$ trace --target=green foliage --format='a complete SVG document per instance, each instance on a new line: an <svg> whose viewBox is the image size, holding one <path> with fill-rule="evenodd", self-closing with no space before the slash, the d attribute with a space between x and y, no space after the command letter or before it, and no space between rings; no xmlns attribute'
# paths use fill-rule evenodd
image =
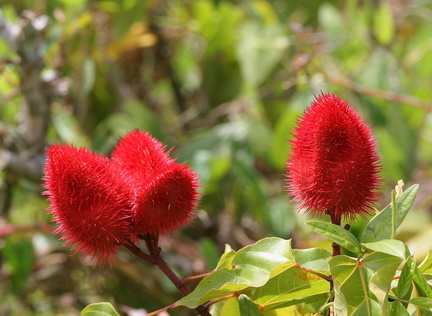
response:
<svg viewBox="0 0 432 316"><path fill-rule="evenodd" d="M119 315L111 304L106 302L100 302L102 303L97 303L91 304L84 308L81 312L81 316L119 316Z"/></svg>
<svg viewBox="0 0 432 316"><path fill-rule="evenodd" d="M275 292L273 288L278 281L286 278L307 286L315 276L295 265L329 275L330 242L339 242L350 254L342 257L355 276L367 273L361 280L377 288L364 294L365 286L357 289L362 295L362 303L350 302L349 310L357 309L359 314L387 307L387 315L411 315L416 307L426 312L431 296L428 281L432 280L430 196L432 126L430 96L432 65L430 3L416 0L412 3L388 1L276 1L272 0L230 1L214 0L174 1L4 0L0 9L7 23L14 26L32 25L34 17L47 16L47 26L23 37L24 46L9 44L2 32L0 40L0 149L12 151L21 157L32 157L31 142L21 138L23 133L38 134L27 119L30 112L23 107L40 94L46 97L47 114L35 116L48 129L39 136L44 140L36 151L41 154L48 143L70 143L91 148L108 154L120 136L135 128L146 130L172 148L173 156L191 165L199 174L202 194L195 224L164 239L161 245L164 257L179 275L188 276L207 272L217 265L212 282L217 283L221 270L227 279L212 289L199 284L194 302L237 292L244 294L241 307L238 296L219 302L211 311L216 315L238 315L240 309L261 305L266 315L325 313L330 300L327 280L318 280L308 289L296 288L289 282ZM86 305L100 301L110 301L116 306L154 310L180 300L177 288L164 286L166 279L151 266L139 263L123 250L111 269L96 270L79 262L44 226L50 222L40 183L10 168L1 169L0 194L0 298L0 314L39 315L77 315ZM330 223L309 221L308 215L298 214L283 189L289 141L297 118L320 91L337 93L357 109L374 130L382 160L383 196L387 196L391 185L401 178L408 183L422 181L422 191L413 185L369 221L364 220L350 231L333 227ZM293 248L272 261L248 251L267 236L276 236L262 242L286 245L291 237ZM389 299L383 299L381 291L394 267L390 262L382 271L372 264L380 257L401 262L390 285ZM345 298L347 285L339 274L337 308ZM28 89L29 73L37 67L40 83ZM189 315L188 308L170 310L173 315ZM242 263L240 271L231 269L234 256ZM34 62L23 65L22 52L28 53ZM12 233L3 233L9 225L20 228ZM368 258L369 266L359 268L357 263ZM233 250L220 254L225 244L231 244ZM264 249L264 253L273 258L275 249ZM261 263L267 268L261 273L255 273ZM265 301L265 295L273 296L274 301ZM337 272L340 264L332 261Z"/></svg>
<svg viewBox="0 0 432 316"><path fill-rule="evenodd" d="M392 212L392 205L388 205L384 210L380 212L371 219L369 223L364 230L361 239L362 242L369 242L378 241L392 237L392 219L393 221ZM418 189L418 185L414 185L406 190L396 201L396 208L397 212L396 223L396 228L400 226L414 202Z"/></svg>
<svg viewBox="0 0 432 316"><path fill-rule="evenodd" d="M427 311L431 310L431 299L432 289L426 280L427 271L431 272L432 261L429 256L418 267L404 242L396 239L379 239L373 242L361 243L346 229L330 223L319 221L310 221L306 224L313 230L350 251L354 256L341 255L333 256L326 250L318 248L310 249L291 249L290 241L276 238L263 239L236 252L229 248L221 258L216 270L202 280L192 293L178 301L175 305L193 308L212 300L223 301L216 304L215 315L222 315L229 310L230 315L268 315L272 312L294 305L300 313L305 313L307 304L320 302L312 312L326 312L329 307L338 315L395 315L409 315L408 306L414 306ZM389 213L395 220L404 219L412 204L411 197L416 194L419 185L414 185L396 199L396 213ZM371 219L369 226L376 221L378 215L389 212L387 207Z"/></svg>

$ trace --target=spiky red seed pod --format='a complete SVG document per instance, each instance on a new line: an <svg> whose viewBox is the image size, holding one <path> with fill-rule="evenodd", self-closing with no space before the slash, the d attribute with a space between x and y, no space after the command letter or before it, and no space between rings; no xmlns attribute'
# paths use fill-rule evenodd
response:
<svg viewBox="0 0 432 316"><path fill-rule="evenodd" d="M356 111L345 102L333 94L324 94L316 98L298 121L291 143L292 149L286 169L289 171L286 180L288 193L294 196L293 202L300 202L300 207L315 215L329 214L332 218L341 220L342 216L353 221L358 213L363 217L370 213L373 206L378 200L382 181L379 175L381 167L379 154L377 154L376 141L373 137L371 130Z"/></svg>
<svg viewBox="0 0 432 316"><path fill-rule="evenodd" d="M123 137L115 147L111 156L111 161L119 166L131 177L137 179L137 185L141 185L147 177L153 174L157 170L169 163L173 162L165 151L165 145L159 142L148 133L143 131L135 130Z"/></svg>
<svg viewBox="0 0 432 316"><path fill-rule="evenodd" d="M134 210L134 222L137 235L154 234L167 234L171 233L178 228L189 224L192 220L195 214L194 210L197 205L198 199L198 194L197 190L198 184L196 173L192 172L190 168L183 164L171 163L153 175L145 185L138 196Z"/></svg>
<svg viewBox="0 0 432 316"><path fill-rule="evenodd" d="M61 239L65 241L65 245L71 245L75 253L80 253L94 261L94 265L102 266L107 262L111 263L120 244L126 243L133 237L131 233L132 218L131 203L133 199L132 191L114 166L110 164L108 159L84 148L78 149L74 147L65 145L51 145L46 152L45 181L44 187L48 190L43 193L49 196L48 200L51 202L50 211L53 215L53 219L58 225L55 233L62 235Z"/></svg>

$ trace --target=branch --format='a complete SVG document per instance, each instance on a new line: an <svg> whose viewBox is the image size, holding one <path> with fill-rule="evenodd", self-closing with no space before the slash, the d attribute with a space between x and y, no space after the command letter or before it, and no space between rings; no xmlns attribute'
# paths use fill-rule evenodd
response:
<svg viewBox="0 0 432 316"><path fill-rule="evenodd" d="M0 226L0 237L5 237L12 234L23 232L40 231L49 234L51 234L53 230L51 226L48 224L41 224L25 225L19 226L7 224L6 225Z"/></svg>
<svg viewBox="0 0 432 316"><path fill-rule="evenodd" d="M321 69L321 73L325 76L327 80L335 84L351 90L356 92L362 95L366 95L382 99L393 102L405 104L420 108L428 112L432 112L432 104L428 102L422 100L408 95L372 88L366 87L359 84L347 78L340 76L336 76L330 75Z"/></svg>

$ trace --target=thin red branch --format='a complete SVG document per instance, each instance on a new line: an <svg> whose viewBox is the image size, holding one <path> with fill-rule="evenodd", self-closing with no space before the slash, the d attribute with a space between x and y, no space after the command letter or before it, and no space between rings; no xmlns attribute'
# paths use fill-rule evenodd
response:
<svg viewBox="0 0 432 316"><path fill-rule="evenodd" d="M139 237L144 240L146 244L150 254L146 254L137 246L132 243L123 245L133 254L137 257L145 261L155 265L162 271L179 290L185 296L191 293L191 292L181 280L168 265L161 255L161 251L158 245L158 235L146 235ZM195 308L199 315L206 316L210 316L208 309L205 305L201 305Z"/></svg>

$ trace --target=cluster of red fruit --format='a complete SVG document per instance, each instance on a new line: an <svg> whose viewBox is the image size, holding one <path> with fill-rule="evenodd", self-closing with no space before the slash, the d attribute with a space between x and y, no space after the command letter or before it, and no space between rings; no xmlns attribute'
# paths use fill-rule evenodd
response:
<svg viewBox="0 0 432 316"><path fill-rule="evenodd" d="M177 163L169 157L163 145L145 132L135 131L130 133L117 144L110 158L92 152L84 148L79 149L64 145L52 145L47 151L47 160L45 173L46 193L49 197L53 218L58 224L57 232L61 234L67 245L73 245L74 250L97 259L97 265L112 260L118 246L136 241L141 236L169 233L191 221L198 198L198 182L196 174L186 165ZM342 217L354 220L357 214L364 216L368 214L377 200L381 181L379 173L381 167L375 141L369 128L356 111L332 93L317 97L298 122L287 167L287 191L295 197L293 201L300 202L300 207L316 215L328 214L338 223Z"/></svg>
<svg viewBox="0 0 432 316"><path fill-rule="evenodd" d="M86 149L65 145L51 145L46 152L45 184L51 205L50 210L53 215L53 220L59 225L55 232L61 234L66 245L72 245L74 250L96 260L96 265L103 265L106 261L111 262L119 246L134 242L141 236L169 233L191 222L198 199L198 180L196 175L187 165L178 163L170 158L163 145L146 132L132 131L117 144L109 158Z"/></svg>

